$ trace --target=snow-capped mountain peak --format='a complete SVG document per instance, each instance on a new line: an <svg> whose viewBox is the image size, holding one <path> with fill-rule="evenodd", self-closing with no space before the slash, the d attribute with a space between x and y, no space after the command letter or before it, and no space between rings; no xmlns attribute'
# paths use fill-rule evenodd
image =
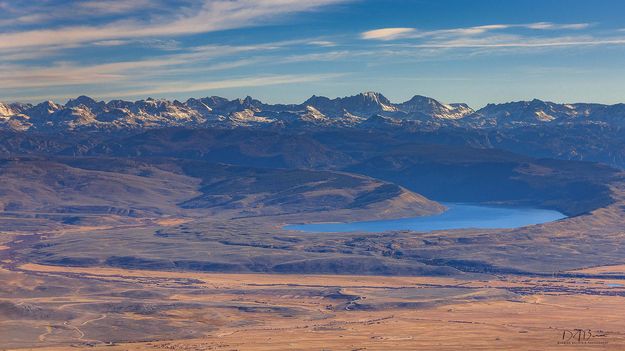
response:
<svg viewBox="0 0 625 351"><path fill-rule="evenodd" d="M12 110L9 105L4 103L0 102L0 117L8 117L14 114Z"/></svg>
<svg viewBox="0 0 625 351"><path fill-rule="evenodd" d="M398 105L399 110L407 114L407 119L434 118L452 120L460 119L474 112L467 104L443 104L436 100L431 98L419 95L415 95L409 100Z"/></svg>
<svg viewBox="0 0 625 351"><path fill-rule="evenodd" d="M0 129L52 131L87 129L91 130L138 129L170 127L187 127L200 128L214 126L228 128L239 127L262 128L266 127L277 128L351 128L361 126L365 128L439 128L447 126L483 128L505 128L540 124L601 123L625 126L625 104L609 105L581 103L559 104L538 99L488 105L476 112L466 104L460 103L446 104L425 96L417 95L402 103L393 103L382 94L375 92L364 92L356 95L331 99L323 96L313 96L301 104L266 104L249 96L231 100L216 96L189 99L185 102L151 98L135 101L114 100L107 102L95 100L87 96L80 96L62 105L47 101L36 105L15 103L10 104L0 103Z"/></svg>

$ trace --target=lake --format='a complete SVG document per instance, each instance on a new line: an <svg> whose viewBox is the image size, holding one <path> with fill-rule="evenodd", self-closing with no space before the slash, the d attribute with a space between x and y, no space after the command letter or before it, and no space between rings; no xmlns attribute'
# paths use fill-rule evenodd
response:
<svg viewBox="0 0 625 351"><path fill-rule="evenodd" d="M567 217L558 211L544 209L500 207L451 203L446 203L447 211L437 215L387 220L380 220L345 223L319 223L286 225L285 229L309 232L351 232L355 231L370 232L380 232L394 230L428 231L454 229L508 229L549 222L565 218Z"/></svg>

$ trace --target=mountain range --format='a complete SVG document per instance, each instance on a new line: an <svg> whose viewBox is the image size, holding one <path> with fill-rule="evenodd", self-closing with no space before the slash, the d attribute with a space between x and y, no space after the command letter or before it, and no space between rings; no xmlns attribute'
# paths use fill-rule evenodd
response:
<svg viewBox="0 0 625 351"><path fill-rule="evenodd" d="M418 95L403 103L394 103L381 94L374 92L366 92L357 95L332 99L321 96L313 96L301 104L267 104L251 97L231 100L216 96L189 99L184 102L150 98L137 101L112 100L108 102L98 101L84 95L70 100L63 105L48 101L37 104L13 103L0 103L0 130L25 131L132 130L172 127L200 128L204 127L307 128L386 128L435 129L446 126L481 129L510 128L540 125L566 125L595 124L622 127L625 120L625 104L607 105L587 103L561 104L539 100L512 102L500 104L490 104L476 111L464 103L444 104L432 98Z"/></svg>

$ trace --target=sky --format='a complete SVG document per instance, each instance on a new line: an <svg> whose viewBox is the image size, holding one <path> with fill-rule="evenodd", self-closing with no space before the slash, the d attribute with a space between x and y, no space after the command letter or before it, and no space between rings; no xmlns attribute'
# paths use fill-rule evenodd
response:
<svg viewBox="0 0 625 351"><path fill-rule="evenodd" d="M417 94L429 96L445 102L465 102L477 109L487 104L538 98L558 102L625 103L625 1L617 0L422 0L49 0L0 0L0 101L38 102L44 100L63 102L72 97L88 95L101 100L156 98L180 99L217 95L232 98L250 95L267 102L300 103L314 94L332 97L353 95L365 91L379 91L394 102L402 102Z"/></svg>

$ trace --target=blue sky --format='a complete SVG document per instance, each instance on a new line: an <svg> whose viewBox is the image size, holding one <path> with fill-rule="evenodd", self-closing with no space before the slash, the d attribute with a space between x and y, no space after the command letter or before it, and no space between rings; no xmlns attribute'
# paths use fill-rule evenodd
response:
<svg viewBox="0 0 625 351"><path fill-rule="evenodd" d="M466 102L477 108L487 103L539 98L559 102L625 102L625 2L616 0L518 0L514 1L486 0L305 0L38 0L24 1L0 0L0 101L64 100L83 94L106 100L157 97L182 99L212 95L235 97L250 95L268 102L300 102L312 95L343 96L365 91L379 91L397 103L417 94L430 96L445 102Z"/></svg>

